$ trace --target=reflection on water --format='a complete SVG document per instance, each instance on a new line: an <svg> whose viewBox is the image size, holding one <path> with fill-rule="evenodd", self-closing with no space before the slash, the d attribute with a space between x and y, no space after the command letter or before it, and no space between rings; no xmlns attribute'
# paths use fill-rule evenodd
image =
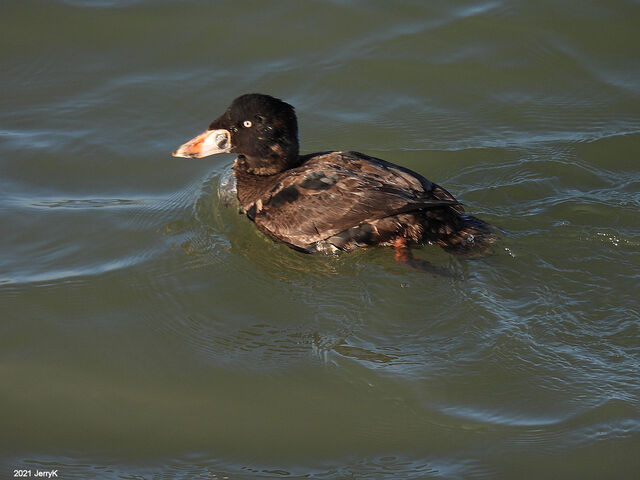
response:
<svg viewBox="0 0 640 480"><path fill-rule="evenodd" d="M47 200L36 201L30 204L35 207L54 208L78 208L82 209L87 208L94 208L111 207L135 205L142 202L137 200L125 199L69 199Z"/></svg>
<svg viewBox="0 0 640 480"><path fill-rule="evenodd" d="M562 4L519 1L429 2L296 2L102 1L3 4L0 85L5 93L0 114L0 375L0 462L5 469L59 470L61 478L547 478L631 478L639 469L638 321L640 96L637 62L637 6L631 2ZM493 256L474 260L452 257L433 245L417 249L416 255L455 274L456 279L438 278L398 266L390 249L365 249L345 255L303 255L264 236L237 210L231 184L231 154L198 160L172 158L173 147L209 122L239 94L257 91L279 96L297 107L303 153L334 148L359 150L414 169L453 192L471 213L500 228L502 239Z"/></svg>

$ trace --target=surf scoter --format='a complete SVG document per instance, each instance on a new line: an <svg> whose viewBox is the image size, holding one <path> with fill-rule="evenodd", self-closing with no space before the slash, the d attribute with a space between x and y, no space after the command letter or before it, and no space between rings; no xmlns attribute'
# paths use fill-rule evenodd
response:
<svg viewBox="0 0 640 480"><path fill-rule="evenodd" d="M233 167L240 207L261 231L295 249L310 253L316 251L350 250L356 247L378 245L395 247L397 261L419 268L426 263L413 257L409 249L410 244L436 243L449 252L474 256L485 253L496 238L489 224L464 213L464 209L449 192L413 171L386 161L353 151L329 151L299 155L298 127L294 107L272 96L260 94L245 94L235 99L224 113L210 124L206 131L181 146L172 155L176 157L197 158L220 153L238 153Z"/></svg>

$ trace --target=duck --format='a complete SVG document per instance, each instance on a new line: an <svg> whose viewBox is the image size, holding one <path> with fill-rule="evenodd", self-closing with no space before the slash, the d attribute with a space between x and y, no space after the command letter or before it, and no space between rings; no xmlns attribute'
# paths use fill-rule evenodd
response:
<svg viewBox="0 0 640 480"><path fill-rule="evenodd" d="M235 98L225 112L212 122L205 131L178 147L173 153L174 157L197 158L226 153L237 154L233 167L240 210L261 232L303 253L350 251L362 247L394 247L397 262L417 269L433 271L431 263L413 256L411 248L422 244L436 244L449 253L473 257L487 254L496 240L494 228L486 222L465 213L463 206L448 191L416 172L402 166L355 151L324 151L300 155L297 117L294 107L282 100L266 94L250 93Z"/></svg>

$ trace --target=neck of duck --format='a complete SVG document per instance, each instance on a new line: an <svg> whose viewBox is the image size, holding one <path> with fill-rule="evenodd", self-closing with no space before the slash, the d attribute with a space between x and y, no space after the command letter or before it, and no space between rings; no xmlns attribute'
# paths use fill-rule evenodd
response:
<svg viewBox="0 0 640 480"><path fill-rule="evenodd" d="M267 157L259 156L252 156L241 154L237 158L233 168L236 173L245 173L249 175L260 176L271 176L280 173L297 165L298 156L296 151L295 156L271 155Z"/></svg>
<svg viewBox="0 0 640 480"><path fill-rule="evenodd" d="M235 161L233 168L236 181L236 187L238 199L242 208L246 211L258 199L267 198L271 190L277 185L280 178L287 175L286 171L298 165L299 161L296 153L295 160L282 157L265 160L260 158L250 157L243 155L239 155Z"/></svg>

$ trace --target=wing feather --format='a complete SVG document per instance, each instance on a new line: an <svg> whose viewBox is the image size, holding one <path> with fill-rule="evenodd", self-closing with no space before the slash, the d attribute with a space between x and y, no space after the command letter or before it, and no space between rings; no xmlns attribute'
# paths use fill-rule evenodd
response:
<svg viewBox="0 0 640 480"><path fill-rule="evenodd" d="M445 190L412 171L378 159L354 152L331 152L308 156L299 167L287 171L267 197L261 199L260 208L253 208L252 218L257 225L274 237L301 249L358 225L401 213L443 206L461 210L456 200Z"/></svg>

